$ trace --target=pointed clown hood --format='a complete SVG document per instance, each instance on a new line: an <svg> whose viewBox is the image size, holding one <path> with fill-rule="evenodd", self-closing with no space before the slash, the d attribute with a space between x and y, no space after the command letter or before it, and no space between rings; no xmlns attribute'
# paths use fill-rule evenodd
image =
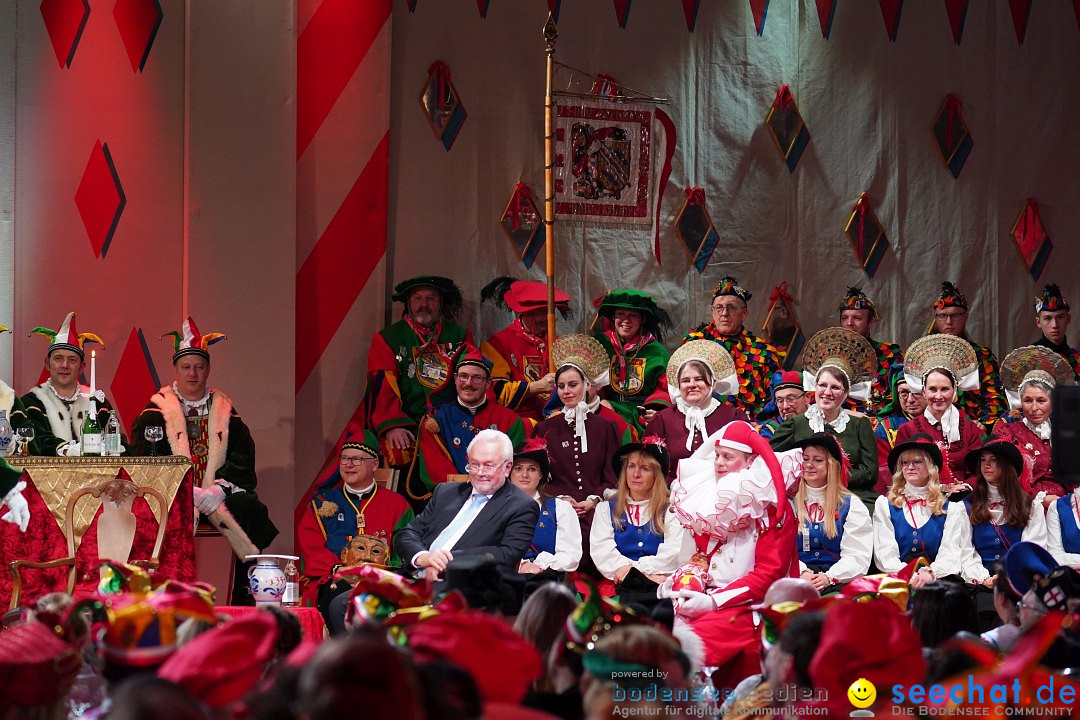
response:
<svg viewBox="0 0 1080 720"><path fill-rule="evenodd" d="M55 331L44 327L36 327L31 330L31 334L37 334L50 338L50 345L47 352L47 357L57 350L67 350L75 353L81 358L85 358L84 345L90 342L95 342L105 347L103 340L98 336L92 333L78 333L76 329L76 318L74 312L68 313L59 329Z"/></svg>
<svg viewBox="0 0 1080 720"><path fill-rule="evenodd" d="M202 357L209 363L210 357L207 347L219 341L227 338L224 334L216 332L208 333L204 335L200 333L193 319L189 316L184 322L181 330L165 333L160 337L174 337L174 353L172 359L173 364L186 355L198 355Z"/></svg>

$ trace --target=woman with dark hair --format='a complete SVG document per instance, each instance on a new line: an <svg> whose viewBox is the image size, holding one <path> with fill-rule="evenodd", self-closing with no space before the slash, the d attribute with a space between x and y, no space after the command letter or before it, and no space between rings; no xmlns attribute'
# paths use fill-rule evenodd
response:
<svg viewBox="0 0 1080 720"><path fill-rule="evenodd" d="M1032 467L1030 482L1023 488L1032 496L1044 490L1043 505L1048 506L1059 498L1068 495L1071 489L1061 479L1055 478L1052 465L1051 426L1053 388L1060 383L1071 383L1074 378L1073 370L1062 357L1048 348L1030 345L1010 352L1002 362L1001 375L1012 412L994 425L993 436L1013 442L1030 460Z"/></svg>
<svg viewBox="0 0 1080 720"><path fill-rule="evenodd" d="M804 389L815 392L815 401L804 413L785 420L775 431L769 442L775 451L790 450L812 435L826 433L836 437L850 461L848 488L861 499L869 513L877 496L873 489L877 478L877 444L870 422L867 418L847 412L843 406L850 396L864 401L869 396L871 382L876 373L876 355L874 349L862 335L843 328L828 328L817 333L809 340L804 351Z"/></svg>
<svg viewBox="0 0 1080 720"><path fill-rule="evenodd" d="M893 482L887 496L878 496L873 517L874 559L876 566L885 573L898 573L909 563L921 557L931 563L912 576L911 585L916 589L936 579L959 573L961 556L957 550L961 545L965 521L963 507L960 503L949 503L942 490L939 479L943 462L941 451L927 435L917 435L893 448L889 455L889 467L893 474Z"/></svg>
<svg viewBox="0 0 1080 720"><path fill-rule="evenodd" d="M598 506L591 530L590 543L592 558L597 570L606 578L614 582L621 602L649 610L658 605L657 588L693 552L682 526L668 511L669 492L665 477L669 460L663 441L655 437L648 437L643 442L624 445L613 456L612 465L618 472L619 480L615 495Z"/></svg>
<svg viewBox="0 0 1080 720"><path fill-rule="evenodd" d="M532 435L546 440L552 478L547 488L548 494L568 500L579 517L591 516L592 511L602 500L605 490L616 487L616 478L609 461L620 445L616 423L590 411L586 398L591 379L605 374L607 366L607 357L599 343L593 338L583 335L568 335L557 338L552 349L556 365L555 385L563 411L547 418L536 426Z"/></svg>
<svg viewBox="0 0 1080 720"><path fill-rule="evenodd" d="M688 457L710 436L734 420L748 421L745 412L718 400L714 395L728 396L738 392L738 379L734 363L729 353L719 344L710 340L693 340L683 345L673 353L667 365L666 373L669 393L675 405L658 411L646 427L645 434L658 437L665 441L669 459L666 478L669 483L675 479L679 461Z"/></svg>
<svg viewBox="0 0 1080 720"><path fill-rule="evenodd" d="M541 438L532 438L515 454L509 480L537 501L541 509L533 539L519 565L519 573L533 576L527 579L524 598L528 598L536 588L546 582L561 582L566 574L577 569L582 555L581 529L573 506L565 500L551 496L545 491L550 479L550 468L546 441Z"/></svg>
<svg viewBox="0 0 1080 720"><path fill-rule="evenodd" d="M873 532L870 514L863 503L858 501L847 488L850 465L836 436L822 433L811 436L796 445L802 449L802 471L793 500L799 527L797 542L801 577L813 584L819 593L865 575L869 568L873 550Z"/></svg>
<svg viewBox="0 0 1080 720"><path fill-rule="evenodd" d="M663 346L662 332L671 328L672 324L670 317L650 296L637 290L624 289L607 292L600 300L597 312L600 320L594 335L603 346L610 359L610 384L605 388L604 397L618 413L640 433L652 418L656 411L670 405L665 371L671 353Z"/></svg>
<svg viewBox="0 0 1080 720"><path fill-rule="evenodd" d="M992 569L1001 562L1008 549L1022 539L1044 546L1047 541L1046 528L1040 493L1036 503L1024 490L1019 479L1025 467L1020 451L1011 442L994 439L979 449L969 453L966 460L969 471L976 479L974 490L963 502L969 522L965 529L962 548L961 573L964 580L990 588L993 582Z"/></svg>
<svg viewBox="0 0 1080 720"><path fill-rule="evenodd" d="M578 607L578 601L575 593L563 584L549 582L539 587L525 602L514 623L514 631L536 648L542 658L547 658L558 641L565 641L565 629L567 617ZM532 682L532 692L550 693L554 688L546 670L545 662L545 672Z"/></svg>
<svg viewBox="0 0 1080 720"><path fill-rule="evenodd" d="M958 582L947 580L937 580L923 586L913 595L910 610L912 626L918 634L924 648L934 649L960 632L977 633L977 624L974 604L964 585Z"/></svg>
<svg viewBox="0 0 1080 720"><path fill-rule="evenodd" d="M965 461L968 452L983 446L982 426L968 417L955 403L958 390L978 389L979 375L976 354L969 343L956 335L934 334L916 340L905 352L904 374L910 389L915 392L922 392L927 402L924 412L900 427L896 434L896 443L901 444L920 434L926 435L939 447L943 457L943 463L940 482L947 494L958 500L973 487L974 477L968 473Z"/></svg>

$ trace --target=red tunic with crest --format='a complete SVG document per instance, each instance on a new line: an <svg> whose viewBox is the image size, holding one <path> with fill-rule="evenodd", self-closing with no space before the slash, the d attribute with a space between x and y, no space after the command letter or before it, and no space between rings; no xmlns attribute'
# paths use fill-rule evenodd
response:
<svg viewBox="0 0 1080 720"><path fill-rule="evenodd" d="M498 403L512 410L521 416L539 422L544 418L542 412L549 395L527 395L529 383L538 380L548 373L549 364L547 343L542 339L527 332L519 319L515 319L510 325L492 336L480 346L481 353L493 363L491 375Z"/></svg>
<svg viewBox="0 0 1080 720"><path fill-rule="evenodd" d="M1032 482L1028 491L1033 496L1041 491L1046 491L1048 494L1062 496L1069 494L1070 490L1054 477L1052 462L1052 453L1050 441L1041 439L1022 421L1009 423L1003 418L994 426L993 437L1009 440L1019 448L1032 466Z"/></svg>

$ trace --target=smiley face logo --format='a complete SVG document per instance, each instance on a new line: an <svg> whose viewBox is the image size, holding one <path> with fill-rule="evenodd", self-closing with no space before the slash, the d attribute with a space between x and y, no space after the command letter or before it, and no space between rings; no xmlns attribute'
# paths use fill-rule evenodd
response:
<svg viewBox="0 0 1080 720"><path fill-rule="evenodd" d="M876 699L876 688L871 682L864 678L859 678L848 688L847 695L849 700L854 707L864 709L873 704Z"/></svg>

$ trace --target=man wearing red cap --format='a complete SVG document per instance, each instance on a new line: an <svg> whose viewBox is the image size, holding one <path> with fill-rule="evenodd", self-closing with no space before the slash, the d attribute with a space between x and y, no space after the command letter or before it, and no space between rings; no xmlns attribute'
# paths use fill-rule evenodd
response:
<svg viewBox="0 0 1080 720"><path fill-rule="evenodd" d="M209 517L219 515L218 508L224 508L224 514L232 516L242 532L235 536L225 533L239 556L244 539L257 550L267 547L278 534L265 506L256 494L255 445L249 430L227 396L219 390L208 385L210 366L209 345L226 338L222 333L200 333L190 316L184 322L182 331L168 333L176 340L173 361L176 381L156 392L133 426L134 456L147 456L163 449L145 438L145 428L153 426L163 427L168 454L188 457L194 465L194 496L196 510ZM251 599L241 566L237 563L232 604L251 604ZM237 540L239 534L247 536Z"/></svg>
<svg viewBox="0 0 1080 720"><path fill-rule="evenodd" d="M407 525L414 517L413 511L401 495L377 486L374 473L379 464L378 444L373 433L354 426L350 428L341 449L337 470L319 485L298 525L297 534L303 574L307 579L304 595L306 600L315 601L325 617L333 597L352 588L348 581L334 581L334 575L343 568L354 564L347 561L351 541L360 536L368 536L374 541L369 544L368 555L382 551L381 559L372 557L370 561L380 565L400 566L400 559L389 554L395 532Z"/></svg>
<svg viewBox="0 0 1080 720"><path fill-rule="evenodd" d="M711 305L712 321L701 325L689 332L683 339L683 343L699 339L711 340L720 344L730 353L738 372L739 387L737 394L722 398L723 401L745 411L749 417L754 417L768 402L770 381L774 373L780 370L779 354L776 348L746 328L744 324L748 314L748 303L752 296L750 292L739 285L736 278L725 275L715 287Z"/></svg>
<svg viewBox="0 0 1080 720"><path fill-rule="evenodd" d="M100 388L96 388L96 397L90 398L90 388L80 385L80 378L86 366L84 345L93 342L105 345L95 333L77 333L75 312L70 312L65 318L59 330L55 331L42 327L36 327L30 332L48 337L50 341L45 363L49 378L21 398L29 419L35 430L35 443L41 452L49 455L60 454L78 454L84 422L90 410L91 399L96 403L98 424L105 429L112 408Z"/></svg>
<svg viewBox="0 0 1080 720"><path fill-rule="evenodd" d="M781 371L774 374L771 382L770 391L773 401L763 409L756 418L761 424L758 429L760 434L767 439L771 438L780 424L789 418L806 412L810 403L810 397L803 387L803 379L801 373L794 371Z"/></svg>
<svg viewBox="0 0 1080 720"><path fill-rule="evenodd" d="M898 344L871 339L870 334L880 316L872 300L858 287L849 287L839 307L840 317L840 326L863 335L874 348L877 358L877 373L872 382L870 398L865 404L849 398L849 402L855 410L875 415L883 408L890 404L891 390L889 386L890 370L893 365L903 364L903 354Z"/></svg>
<svg viewBox="0 0 1080 720"><path fill-rule="evenodd" d="M543 419L543 409L554 388L554 373L550 371L550 351L547 339L547 284L538 282L516 280L509 277L500 277L488 284L481 292L482 300L493 299L498 305L515 313L517 317L510 325L490 337L480 348L483 355L491 361L495 393L499 403L513 410L522 416L538 422ZM555 306L565 319L569 314L569 295L555 288Z"/></svg>
<svg viewBox="0 0 1080 720"><path fill-rule="evenodd" d="M462 344L452 358L453 373L440 388L428 396L429 410L421 423L414 467L407 480L406 492L415 510L422 511L436 485L451 479L464 479L468 460L466 450L477 433L486 428L499 430L506 434L517 449L524 443L527 435L525 423L516 413L494 402L489 395L491 366L489 362L476 348Z"/></svg>
<svg viewBox="0 0 1080 720"><path fill-rule="evenodd" d="M364 425L376 432L382 446L382 456L394 467L409 465L416 438L417 426L425 411L427 394L441 385L450 374L450 355L461 342L474 343L470 330L453 323L462 306L461 291L451 279L438 276L419 276L400 282L394 289L391 300L404 303L402 318L373 336L369 351Z"/></svg>

